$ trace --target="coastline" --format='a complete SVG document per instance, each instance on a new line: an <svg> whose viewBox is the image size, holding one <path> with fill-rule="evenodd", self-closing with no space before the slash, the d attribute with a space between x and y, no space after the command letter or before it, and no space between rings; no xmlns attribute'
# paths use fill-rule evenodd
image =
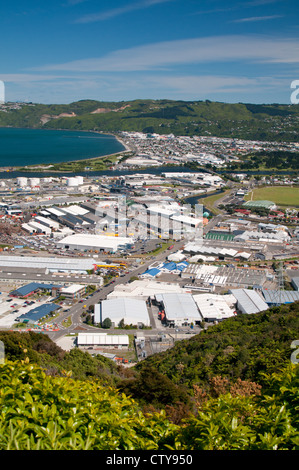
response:
<svg viewBox="0 0 299 470"><path fill-rule="evenodd" d="M12 166L0 167L0 172L8 172L6 173L17 171L26 173L26 171L30 171L43 172L50 171L54 173L61 171L59 170L50 170L54 165L65 164L72 164L79 163L84 161L86 162L124 154L124 153L133 152L133 151L128 145L124 143L120 136L116 134L98 131L88 130L80 130L80 132L93 133L103 135L111 136L115 138L125 149L121 151L94 157L89 157L80 159L63 161L56 163L49 163L32 165L24 166ZM57 130L74 132L73 130L63 129L54 129ZM22 129L30 129L34 130L37 128L19 128ZM70 170L64 170L64 172L72 172L71 168Z"/></svg>

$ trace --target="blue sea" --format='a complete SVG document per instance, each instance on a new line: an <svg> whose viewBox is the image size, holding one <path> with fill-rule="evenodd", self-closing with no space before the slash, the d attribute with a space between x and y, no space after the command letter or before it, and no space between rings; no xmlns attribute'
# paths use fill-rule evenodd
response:
<svg viewBox="0 0 299 470"><path fill-rule="evenodd" d="M57 163L109 155L115 153L125 150L124 146L112 135L100 134L93 132L57 130L31 129L0 128L0 167L22 167L28 165L33 165Z"/></svg>

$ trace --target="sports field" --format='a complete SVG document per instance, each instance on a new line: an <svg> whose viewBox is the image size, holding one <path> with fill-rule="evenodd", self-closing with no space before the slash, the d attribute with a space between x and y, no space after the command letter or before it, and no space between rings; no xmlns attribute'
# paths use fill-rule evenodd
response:
<svg viewBox="0 0 299 470"><path fill-rule="evenodd" d="M249 193L246 197L246 201L253 200L255 201L260 200L267 200L272 201L278 205L276 206L289 207L299 207L299 187L277 186L273 186L269 187L265 187L254 189L253 194Z"/></svg>

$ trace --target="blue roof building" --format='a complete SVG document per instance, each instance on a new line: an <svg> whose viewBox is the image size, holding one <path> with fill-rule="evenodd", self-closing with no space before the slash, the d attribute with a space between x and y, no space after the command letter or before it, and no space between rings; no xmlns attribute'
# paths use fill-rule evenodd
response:
<svg viewBox="0 0 299 470"><path fill-rule="evenodd" d="M59 289L63 286L59 286L51 284L46 284L34 282L32 282L15 290L11 292L10 293L11 296L22 297L26 297L32 294L38 290L48 290Z"/></svg>
<svg viewBox="0 0 299 470"><path fill-rule="evenodd" d="M143 276L155 277L159 274L160 274L161 271L159 269L155 268L152 268L145 271L145 272L140 275Z"/></svg>
<svg viewBox="0 0 299 470"><path fill-rule="evenodd" d="M61 308L60 305L53 304L49 303L50 304L44 304L37 307L36 307L28 312L23 314L19 317L18 316L17 321L23 322L25 321L35 323L37 322L47 315L60 308Z"/></svg>

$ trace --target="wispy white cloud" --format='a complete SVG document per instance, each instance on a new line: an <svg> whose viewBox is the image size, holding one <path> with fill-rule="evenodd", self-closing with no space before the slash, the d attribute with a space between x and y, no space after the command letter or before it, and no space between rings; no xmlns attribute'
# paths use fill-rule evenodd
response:
<svg viewBox="0 0 299 470"><path fill-rule="evenodd" d="M50 71L95 72L122 72L153 70L152 71L172 68L178 65L189 64L212 63L237 62L244 63L244 61L250 62L299 63L299 40L290 38L276 38L252 35L230 35L228 36L217 36L161 42L122 50L117 50L99 58L90 58L59 64L46 65L37 69L41 72Z"/></svg>
<svg viewBox="0 0 299 470"><path fill-rule="evenodd" d="M114 8L100 12L92 13L81 17L76 20L75 19L75 23L82 23L80 24L104 21L136 10L140 10L148 8L152 6L164 3L173 1L175 0L144 0L139 2L130 3L122 7Z"/></svg>
<svg viewBox="0 0 299 470"><path fill-rule="evenodd" d="M244 5L250 7L258 6L262 6L275 3L281 2L283 0L252 0L250 1L244 2Z"/></svg>
<svg viewBox="0 0 299 470"><path fill-rule="evenodd" d="M268 5L275 3L281 2L283 0L251 0L253 1L238 2L234 4L229 4L231 5L221 7L217 7L206 10L200 10L193 13L192 15L214 14L217 13L226 13L238 10L242 10L245 8L250 8Z"/></svg>
<svg viewBox="0 0 299 470"><path fill-rule="evenodd" d="M242 23L251 22L266 21L281 18L284 16L282 15L271 15L267 16L259 16L243 18L238 19L231 21L234 23Z"/></svg>
<svg viewBox="0 0 299 470"><path fill-rule="evenodd" d="M72 78L43 75L41 82L38 75L22 75L14 74L6 76L10 85L7 89L12 99L23 99L25 95L29 101L38 102L68 102L78 99L85 99L90 98L94 99L117 100L136 99L136 97L180 99L203 99L207 97L217 99L220 95L222 99L235 96L238 101L255 94L262 93L265 97L269 93L284 90L289 91L290 80L286 78L276 79L272 77L257 77L213 75L184 75L176 76L169 74L158 73L153 75L145 72L140 80L136 75L116 74L96 74L92 76L81 74Z"/></svg>

